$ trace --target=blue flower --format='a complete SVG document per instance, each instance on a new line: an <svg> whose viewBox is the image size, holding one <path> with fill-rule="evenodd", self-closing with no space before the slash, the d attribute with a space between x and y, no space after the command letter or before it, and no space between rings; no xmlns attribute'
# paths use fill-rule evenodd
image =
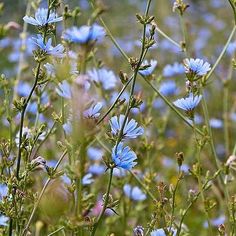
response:
<svg viewBox="0 0 236 236"><path fill-rule="evenodd" d="M183 65L177 62L176 62L172 65L169 64L164 67L163 72L163 76L166 77L170 77L175 75L184 73L185 71L185 69Z"/></svg>
<svg viewBox="0 0 236 236"><path fill-rule="evenodd" d="M129 170L133 168L133 167L138 163L133 161L137 159L137 158L136 154L128 147L129 146L123 147L123 144L121 141L118 145L113 147L112 152L112 159L115 164L115 167L122 168L126 170Z"/></svg>
<svg viewBox="0 0 236 236"><path fill-rule="evenodd" d="M99 111L101 110L102 106L103 106L101 102L98 102L98 103L92 106L88 109L83 112L83 115L87 118L93 118L95 119L99 117L100 115Z"/></svg>
<svg viewBox="0 0 236 236"><path fill-rule="evenodd" d="M68 122L63 124L63 130L65 131L66 135L70 135L72 132L72 126L70 121L68 121Z"/></svg>
<svg viewBox="0 0 236 236"><path fill-rule="evenodd" d="M3 197L7 196L8 192L8 188L7 185L3 184L0 184L0 199L1 201Z"/></svg>
<svg viewBox="0 0 236 236"><path fill-rule="evenodd" d="M48 18L47 19L48 9L43 8L39 8L35 13L35 17L34 18L30 16L24 16L23 19L26 23L31 24L37 26L46 26L44 25L49 24L61 21L63 20L63 17L58 17L56 13L52 12L50 13Z"/></svg>
<svg viewBox="0 0 236 236"><path fill-rule="evenodd" d="M106 90L108 90L112 89L116 86L117 80L117 79L113 71L105 69L106 68L102 68L100 69L95 69L88 71L88 74L91 80L97 83L101 83L102 87Z"/></svg>
<svg viewBox="0 0 236 236"><path fill-rule="evenodd" d="M61 84L60 82L58 86L60 88L56 88L56 91L58 95L67 99L70 99L72 97L72 93L70 84L65 80L63 80Z"/></svg>
<svg viewBox="0 0 236 236"><path fill-rule="evenodd" d="M90 173L88 173L84 176L83 176L82 180L82 184L85 185L89 185L94 182L94 179L92 177L94 176Z"/></svg>
<svg viewBox="0 0 236 236"><path fill-rule="evenodd" d="M142 201L146 199L146 195L142 192L140 188L136 186L134 187L130 186L132 185L126 184L125 184L123 188L125 195L131 199L135 201Z"/></svg>
<svg viewBox="0 0 236 236"><path fill-rule="evenodd" d="M53 47L52 45L52 41L51 37L46 44L43 42L43 38L42 36L38 34L37 37L38 38L33 38L33 42L42 50L48 55L51 55L60 58L64 57L64 49L63 45L59 44L57 46Z"/></svg>
<svg viewBox="0 0 236 236"><path fill-rule="evenodd" d="M167 235L164 230L165 229L157 229L151 232L151 236L167 236ZM170 235L175 236L177 235L177 230L172 228L171 227L171 230L169 226L167 229L168 233L170 231L173 233Z"/></svg>
<svg viewBox="0 0 236 236"><path fill-rule="evenodd" d="M137 226L133 229L134 235L135 236L144 236L144 228L141 226Z"/></svg>
<svg viewBox="0 0 236 236"><path fill-rule="evenodd" d="M104 151L102 149L95 147L89 147L87 150L87 154L90 160L92 160L96 161L101 160L103 155L104 155Z"/></svg>
<svg viewBox="0 0 236 236"><path fill-rule="evenodd" d="M32 131L27 127L23 127L22 133L22 137L24 137L24 139L28 139L32 138ZM19 133L17 133L15 138L15 142L17 146L19 145L20 133L20 131L17 132Z"/></svg>
<svg viewBox="0 0 236 236"><path fill-rule="evenodd" d="M221 215L218 217L210 220L212 225L216 227L219 227L220 225L225 223L225 221L226 217L223 215ZM204 222L203 226L206 228L208 228L208 222L206 222L208 221Z"/></svg>
<svg viewBox="0 0 236 236"><path fill-rule="evenodd" d="M220 119L215 118L211 118L209 122L211 127L214 128L218 129L223 127L223 121Z"/></svg>
<svg viewBox="0 0 236 236"><path fill-rule="evenodd" d="M9 217L7 217L4 215L0 215L0 225L3 226L7 226L8 225L7 221L9 220Z"/></svg>
<svg viewBox="0 0 236 236"><path fill-rule="evenodd" d="M44 67L46 68L47 75L50 77L55 77L56 73L55 74L55 69L54 65L50 64L51 63L46 63L45 65L44 63Z"/></svg>
<svg viewBox="0 0 236 236"><path fill-rule="evenodd" d="M93 174L95 175L99 175L105 172L105 168L106 170L105 166L97 163L90 165L88 169L88 172Z"/></svg>
<svg viewBox="0 0 236 236"><path fill-rule="evenodd" d="M138 136L142 135L144 133L144 129L142 127L138 127L138 123L133 119L132 118L129 122L127 118L125 125L124 124L123 134L123 138L130 138L132 139L137 137ZM116 116L112 117L110 120L111 131L113 135L118 135L123 125L125 117L124 115L120 115L119 118Z"/></svg>
<svg viewBox="0 0 236 236"><path fill-rule="evenodd" d="M195 108L199 103L202 98L202 95L200 95L194 96L191 92L190 95L188 97L179 99L174 102L174 104L175 106L180 108L186 111L193 111Z"/></svg>
<svg viewBox="0 0 236 236"><path fill-rule="evenodd" d="M211 69L210 64L208 62L204 62L204 61L200 59L196 59L190 58L191 59L186 59L184 60L185 72L187 74L192 74L198 76L203 76L207 74Z"/></svg>
<svg viewBox="0 0 236 236"><path fill-rule="evenodd" d="M142 65L143 66L150 65L149 67L143 70L140 70L139 73L144 76L148 76L152 74L157 65L157 61L155 60L151 60L150 63L146 60L145 60Z"/></svg>
<svg viewBox="0 0 236 236"><path fill-rule="evenodd" d="M167 96L176 94L179 90L178 89L175 82L171 80L168 80L164 82L160 85L160 87L159 91L164 95Z"/></svg>
<svg viewBox="0 0 236 236"><path fill-rule="evenodd" d="M74 27L72 27L66 30L63 35L63 39L70 42L74 43L85 44L91 41L100 41L105 37L106 33L103 27L102 27L97 24L93 24L92 26L81 26L80 28Z"/></svg>
<svg viewBox="0 0 236 236"><path fill-rule="evenodd" d="M24 97L28 96L31 90L31 86L27 83L22 81L20 81L17 87L17 92L20 96L24 96Z"/></svg>

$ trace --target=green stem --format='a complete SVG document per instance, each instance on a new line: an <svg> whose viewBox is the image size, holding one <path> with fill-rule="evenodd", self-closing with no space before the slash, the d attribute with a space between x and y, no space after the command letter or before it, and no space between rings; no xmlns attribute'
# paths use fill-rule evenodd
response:
<svg viewBox="0 0 236 236"><path fill-rule="evenodd" d="M94 224L92 232L91 231L91 236L94 236L99 225L101 221L107 207L108 202L109 198L109 197L111 186L113 174L113 168L111 168L110 171L110 173L108 185L105 197L105 199L102 211L101 212L96 223Z"/></svg>
<svg viewBox="0 0 236 236"><path fill-rule="evenodd" d="M99 125L107 116L113 109L115 106L117 102L127 87L133 79L133 75L122 88L118 95L113 103L109 108L105 114L98 120L97 125Z"/></svg>
<svg viewBox="0 0 236 236"><path fill-rule="evenodd" d="M232 39L236 30L236 25L235 25L232 30L229 37L220 54L213 66L209 73L207 75L205 79L206 82L210 77L219 63L226 51L228 47L228 46Z"/></svg>
<svg viewBox="0 0 236 236"><path fill-rule="evenodd" d="M210 234L211 236L213 232L212 230L212 226L211 224L209 212L207 208L206 207L206 200L204 194L203 187L201 179L201 162L200 157L201 151L203 147L203 145L201 145L197 137L196 129L196 125L193 118L194 133L196 145L197 151L197 156L198 168L197 177L198 185L199 189L203 204L204 210L206 217L209 229L210 229Z"/></svg>
<svg viewBox="0 0 236 236"><path fill-rule="evenodd" d="M65 228L63 225L62 227L61 227L53 232L47 235L50 236L51 236L59 232Z"/></svg>
<svg viewBox="0 0 236 236"><path fill-rule="evenodd" d="M232 155L236 155L236 143L235 143Z"/></svg>
<svg viewBox="0 0 236 236"><path fill-rule="evenodd" d="M38 208L40 202L44 193L45 193L46 189L51 181L52 179L50 176L45 183L41 191L37 200L34 205L34 207L32 211L25 227L22 234L20 235L23 236L26 234L29 227L32 221L32 220L37 208ZM58 168L60 164L66 155L67 154L67 150L65 150L57 162L53 170L54 173Z"/></svg>
<svg viewBox="0 0 236 236"><path fill-rule="evenodd" d="M143 61L148 49L145 48L146 34L146 28L147 24L145 23L144 22L143 27L142 46L138 62L135 68L132 84L129 97L129 101L127 107L124 120L123 122L116 141L116 149L123 136L123 132L131 107L132 97L134 93L134 90L139 69ZM150 8L151 0L148 0L147 3L145 13L145 19L148 15L149 9Z"/></svg>
<svg viewBox="0 0 236 236"><path fill-rule="evenodd" d="M183 213L178 227L176 236L179 236L180 235L183 223L184 220L189 210L192 206L197 200L201 193L202 192L198 191L197 194L196 194L188 205L186 209L185 209ZM208 188L209 183L213 180L220 174L221 170L218 170L214 175L213 177L207 180L206 181L203 185L202 188L203 191L206 191Z"/></svg>
<svg viewBox="0 0 236 236"><path fill-rule="evenodd" d="M181 49L181 45L175 41L166 34L158 27L156 23L154 23L155 27L155 28L157 31L159 33L165 38L172 43L172 44Z"/></svg>
<svg viewBox="0 0 236 236"><path fill-rule="evenodd" d="M24 21L23 27L23 31L21 33L21 39L22 39L20 48L21 48L20 52L18 65L16 79L14 89L13 98L13 102L17 97L17 89L19 82L21 78L22 69L24 60L24 54L26 47L26 43L27 33L28 23ZM31 1L28 0L27 4L26 9L25 15L30 15L31 5Z"/></svg>
<svg viewBox="0 0 236 236"><path fill-rule="evenodd" d="M213 136L209 121L209 114L205 98L203 95L202 103L204 116L206 124L208 136L209 134L209 139L212 155L213 153L213 158L216 170L220 170L221 168L218 163L218 159L217 154L215 148ZM222 173L219 173L219 179L223 189L224 193L226 199L224 204L226 205L228 215L230 218L230 210L228 205L229 199L229 194L226 186L224 182L224 179Z"/></svg>
<svg viewBox="0 0 236 236"><path fill-rule="evenodd" d="M37 154L39 150L48 138L54 129L56 124L56 123L55 121L45 137L43 141L42 139L42 141L38 146L36 150L34 152L34 157L32 158L33 160L36 154Z"/></svg>
<svg viewBox="0 0 236 236"><path fill-rule="evenodd" d="M141 75L145 80L152 88L161 98L180 118L189 126L193 128L192 124L188 122L182 114L173 106L169 100L156 89L145 77ZM122 49L117 42L113 36L111 32L108 28L104 21L103 21L101 17L99 18L102 24L106 30L106 31L108 35L111 39L114 44L120 52L124 58L128 61L129 61L129 57L127 55ZM204 135L203 132L198 129L197 128L197 132L202 135ZM173 43L177 45L176 46L180 47L181 46L176 43ZM170 41L170 38L169 39Z"/></svg>
<svg viewBox="0 0 236 236"><path fill-rule="evenodd" d="M37 67L35 81L29 95L24 103L21 114L20 124L19 141L18 147L17 164L16 173L16 177L19 181L19 175L21 159L21 147L22 141L23 129L25 114L26 110L32 96L35 89L36 88L39 76L40 69L41 63L40 64L39 62Z"/></svg>
<svg viewBox="0 0 236 236"><path fill-rule="evenodd" d="M236 24L236 9L235 4L232 0L228 0L231 6L233 11L235 24Z"/></svg>
<svg viewBox="0 0 236 236"><path fill-rule="evenodd" d="M157 88L155 88L155 87L150 81L145 78L144 78L147 83L161 98L170 108L172 110L181 118L184 122L185 123L190 127L193 128L193 125L186 119L184 115L182 115L182 113L178 111L178 109L174 107L170 101L169 103L169 100L163 95L159 92ZM205 134L202 131L197 128L196 129L196 130L199 134L203 136Z"/></svg>
<svg viewBox="0 0 236 236"><path fill-rule="evenodd" d="M172 225L174 220L174 216L175 206L176 205L175 202L176 194L179 184L181 180L182 172L180 171L180 167L179 170L178 178L177 182L173 191L172 199L171 210L172 208L171 215L170 227L169 228L171 233Z"/></svg>
<svg viewBox="0 0 236 236"><path fill-rule="evenodd" d="M215 148L213 137L212 131L210 126L209 119L209 114L206 101L204 97L204 95L202 99L202 104L204 116L206 124L207 131L210 139L210 141L209 139L210 145L214 160L215 167L218 171L220 168L220 167L218 163L218 159L217 154ZM221 175L220 175L221 177L221 181L223 181L223 179Z"/></svg>
<svg viewBox="0 0 236 236"><path fill-rule="evenodd" d="M188 52L187 47L187 42L186 38L187 39L186 35L185 24L184 19L182 14L179 14L180 23L181 27L183 40L182 39L183 43L182 49L185 53L187 57L187 50Z"/></svg>
<svg viewBox="0 0 236 236"><path fill-rule="evenodd" d="M203 188L201 180L201 167L200 154L201 150L200 147L197 147L198 151L197 152L198 170L199 170L198 173L197 177L199 189L203 204L206 217L209 229L210 230L209 235L212 235L213 231L212 230L212 225L211 225L209 213L207 208L206 207L206 200L204 195Z"/></svg>

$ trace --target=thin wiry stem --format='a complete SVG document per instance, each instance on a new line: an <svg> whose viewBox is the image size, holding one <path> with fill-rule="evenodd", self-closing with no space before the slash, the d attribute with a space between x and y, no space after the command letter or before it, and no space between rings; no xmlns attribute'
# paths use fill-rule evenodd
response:
<svg viewBox="0 0 236 236"><path fill-rule="evenodd" d="M169 100L156 89L152 83L143 76L140 74L151 87L160 97L171 109L173 111L189 126L192 128L193 128L192 124L188 122L188 120L175 108ZM118 43L115 39L110 30L108 30L106 31L108 35L111 39L114 44L120 52L123 57L128 61L129 61L129 57L127 55L122 49ZM105 23L102 19L102 17L100 17L100 19L105 29L108 29L107 25ZM198 129L197 128L197 132L202 135L204 135L202 131ZM181 48L179 45L178 46Z"/></svg>
<svg viewBox="0 0 236 236"><path fill-rule="evenodd" d="M37 200L34 205L34 207L32 211L25 227L21 236L24 236L28 229L32 221L32 220L37 208L38 208L40 202L44 193L45 193L46 189L51 181L52 179L49 177L45 183L41 191ZM67 150L65 150L62 154L58 161L57 162L53 170L53 172L57 172L56 171L58 168L60 164L63 160L67 153Z"/></svg>
<svg viewBox="0 0 236 236"><path fill-rule="evenodd" d="M109 197L111 186L113 174L113 168L111 168L110 171L109 180L107 189L104 202L103 208L100 214L96 223L94 224L93 229L91 233L91 236L94 236L99 225L101 221L106 210L109 198Z"/></svg>
<svg viewBox="0 0 236 236"><path fill-rule="evenodd" d="M205 79L207 81L211 76L215 69L218 65L225 53L235 33L236 29L236 25L235 25L232 30L229 37L226 42L221 52L216 61L212 67L212 68L208 74L207 75Z"/></svg>
<svg viewBox="0 0 236 236"><path fill-rule="evenodd" d="M115 106L117 102L125 90L133 79L133 75L126 83L122 88L118 95L113 103L109 108L105 114L98 120L97 125L99 125L107 116L113 109Z"/></svg>

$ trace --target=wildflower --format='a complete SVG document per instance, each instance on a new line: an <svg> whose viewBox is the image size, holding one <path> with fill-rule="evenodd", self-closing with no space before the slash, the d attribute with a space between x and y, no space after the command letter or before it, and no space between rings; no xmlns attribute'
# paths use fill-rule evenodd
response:
<svg viewBox="0 0 236 236"><path fill-rule="evenodd" d="M60 82L58 86L60 88L56 88L56 91L58 95L67 99L70 99L72 97L72 93L70 84L65 80L63 80L61 84Z"/></svg>
<svg viewBox="0 0 236 236"><path fill-rule="evenodd" d="M179 91L177 87L175 82L171 80L168 80L164 82L160 85L160 89L159 89L162 94L166 96L173 95L177 93Z"/></svg>
<svg viewBox="0 0 236 236"><path fill-rule="evenodd" d="M115 168L113 171L113 176L119 177L120 178L126 176L127 173L126 173L125 169L121 169Z"/></svg>
<svg viewBox="0 0 236 236"><path fill-rule="evenodd" d="M216 227L220 226L220 225L225 223L225 221L226 217L223 215L221 215L218 217L210 220L211 224L212 225ZM203 226L206 228L208 228L208 222L206 222L208 221L204 222Z"/></svg>
<svg viewBox="0 0 236 236"><path fill-rule="evenodd" d="M150 63L146 60L145 60L142 65L142 66L146 66L150 65L150 66L143 70L140 70L139 73L144 76L148 76L152 74L157 65L157 61L155 60L151 60Z"/></svg>
<svg viewBox="0 0 236 236"><path fill-rule="evenodd" d="M43 38L42 36L38 34L37 37L38 38L33 38L33 42L47 55L51 55L56 57L61 58L64 56L64 49L63 45L59 44L57 46L53 47L52 44L52 40L53 39L49 38L46 44L44 43Z"/></svg>
<svg viewBox="0 0 236 236"><path fill-rule="evenodd" d="M142 192L140 188L136 186L134 187L130 186L132 185L126 184L125 184L123 188L125 195L131 199L135 201L142 201L146 199L146 195Z"/></svg>
<svg viewBox="0 0 236 236"><path fill-rule="evenodd" d="M91 173L86 174L85 176L83 176L82 180L82 184L85 185L89 185L94 182L94 179L91 177L93 177Z"/></svg>
<svg viewBox="0 0 236 236"><path fill-rule="evenodd" d="M24 96L24 97L28 96L31 90L31 87L28 83L20 81L17 87L17 92L20 96Z"/></svg>
<svg viewBox="0 0 236 236"><path fill-rule="evenodd" d="M157 229L151 232L151 236L166 236L170 234L166 234L164 230L165 229ZM177 235L177 230L169 227L165 230L168 231L173 234L170 235L175 236Z"/></svg>
<svg viewBox="0 0 236 236"><path fill-rule="evenodd" d="M63 124L63 129L66 135L70 135L72 132L72 126L70 121L68 121L68 122Z"/></svg>
<svg viewBox="0 0 236 236"><path fill-rule="evenodd" d="M103 106L101 102L98 102L98 103L92 106L88 109L83 112L83 115L87 118L94 118L94 119L98 118L100 114L99 111L101 110L102 106Z"/></svg>
<svg viewBox="0 0 236 236"><path fill-rule="evenodd" d="M92 160L96 161L101 160L102 156L104 155L104 151L102 149L95 147L89 147L87 150L87 154L90 160Z"/></svg>
<svg viewBox="0 0 236 236"><path fill-rule="evenodd" d="M227 159L226 164L226 166L236 166L235 163L236 165L236 155L232 155Z"/></svg>
<svg viewBox="0 0 236 236"><path fill-rule="evenodd" d="M224 181L226 185L228 182L232 182L234 180L234 176L230 173L230 170L236 171L236 155L230 155L225 164L225 171L226 173Z"/></svg>
<svg viewBox="0 0 236 236"><path fill-rule="evenodd" d="M0 225L3 226L7 226L8 225L7 221L9 220L9 217L7 217L4 215L0 215Z"/></svg>
<svg viewBox="0 0 236 236"><path fill-rule="evenodd" d="M236 47L236 41L230 43L229 44L226 51L228 53L226 54L233 55L234 51L235 53Z"/></svg>
<svg viewBox="0 0 236 236"><path fill-rule="evenodd" d="M185 71L185 69L183 65L177 62L176 62L172 65L169 64L164 67L163 72L163 76L166 77L170 77L175 75L184 73Z"/></svg>
<svg viewBox="0 0 236 236"><path fill-rule="evenodd" d="M138 136L142 135L144 133L144 129L142 127L138 127L138 123L133 119L132 118L129 122L127 118L125 125L124 124L123 134L123 138L130 138L132 139L137 137ZM110 121L111 131L113 135L118 135L123 125L125 117L124 115L120 115L119 118L116 116L112 117Z"/></svg>
<svg viewBox="0 0 236 236"><path fill-rule="evenodd" d="M101 83L102 87L106 90L108 90L113 89L116 85L117 79L113 71L105 69L106 68L102 68L100 69L95 69L88 71L88 74L92 81L96 82L97 83Z"/></svg>
<svg viewBox="0 0 236 236"><path fill-rule="evenodd" d="M2 200L2 198L7 196L8 192L8 188L6 184L0 184L0 200Z"/></svg>
<svg viewBox="0 0 236 236"><path fill-rule="evenodd" d="M83 74L79 75L74 79L76 80L74 80L77 85L84 90L87 91L89 90L91 85L89 79L90 78L86 75L81 75Z"/></svg>
<svg viewBox="0 0 236 236"><path fill-rule="evenodd" d="M112 160L114 161L115 165L115 167L122 168L126 170L129 170L133 168L133 167L138 163L133 161L137 159L137 158L136 154L128 147L129 146L123 147L123 143L121 141L118 145L113 147L112 152Z"/></svg>
<svg viewBox="0 0 236 236"><path fill-rule="evenodd" d="M74 27L72 27L66 30L63 35L63 39L70 42L74 43L85 44L90 42L91 41L100 41L104 38L106 33L103 27L102 27L97 24L93 24L92 26L81 26L80 28Z"/></svg>
<svg viewBox="0 0 236 236"><path fill-rule="evenodd" d="M190 75L188 78L196 76L203 76L207 74L211 69L210 64L208 62L204 62L204 61L200 59L195 59L191 58L189 59L185 59L184 62L185 69L185 73Z"/></svg>
<svg viewBox="0 0 236 236"><path fill-rule="evenodd" d="M22 134L23 139L24 137L24 141L26 139L30 139L32 136L32 131L27 127L23 127ZM19 145L20 131L16 134L16 136L15 140L17 147Z"/></svg>
<svg viewBox="0 0 236 236"><path fill-rule="evenodd" d="M202 95L200 95L194 96L191 92L190 95L188 97L179 99L174 102L174 104L175 106L180 108L186 111L186 112L191 111L193 111L197 105L198 105L202 97Z"/></svg>
<svg viewBox="0 0 236 236"><path fill-rule="evenodd" d="M56 73L55 74L55 69L54 65L50 64L51 63L46 63L45 65L44 63L44 67L46 68L47 75L50 77L55 77Z"/></svg>
<svg viewBox="0 0 236 236"><path fill-rule="evenodd" d="M220 119L215 118L211 118L209 121L211 127L217 129L224 127L223 126L223 121Z"/></svg>
<svg viewBox="0 0 236 236"><path fill-rule="evenodd" d="M23 19L26 23L31 24L37 26L45 26L46 24L50 24L58 22L63 20L63 17L58 17L56 13L52 12L49 15L49 17L47 17L48 11L49 10L44 8L40 8L35 12L35 16L34 18L30 16L24 16Z"/></svg>
<svg viewBox="0 0 236 236"><path fill-rule="evenodd" d="M94 164L89 166L88 171L88 172L93 174L95 175L99 175L105 172L105 166L97 163Z"/></svg>
<svg viewBox="0 0 236 236"><path fill-rule="evenodd" d="M43 169L46 165L46 160L41 156L36 157L38 158L33 159L30 163L32 167L32 169L36 168L39 169Z"/></svg>
<svg viewBox="0 0 236 236"><path fill-rule="evenodd" d="M144 236L144 228L142 226L138 226L133 229L134 235L135 236Z"/></svg>

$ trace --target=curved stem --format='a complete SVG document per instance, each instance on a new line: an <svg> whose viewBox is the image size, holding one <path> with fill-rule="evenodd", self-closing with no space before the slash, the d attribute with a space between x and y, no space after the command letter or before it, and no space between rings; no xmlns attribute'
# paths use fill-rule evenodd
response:
<svg viewBox="0 0 236 236"><path fill-rule="evenodd" d="M204 115L205 121L206 122L207 132L210 138L209 142L210 142L211 151L213 155L213 158L216 170L220 170L221 169L218 163L218 159L215 147L214 142L213 136L209 121L209 114L205 98L203 95L202 103ZM224 182L224 179L222 173L219 173L219 180L221 185L223 189L224 194L226 199L225 203L228 215L230 218L230 210L228 205L229 199L229 194L226 186Z"/></svg>
<svg viewBox="0 0 236 236"><path fill-rule="evenodd" d="M141 65L148 50L149 49L145 47L146 37L146 28L147 24L145 23L144 22L143 27L142 46L138 62L135 67L135 69L132 84L129 97L129 101L127 107L124 120L123 122L116 141L116 149L121 139L122 141L123 132L130 110L132 107L131 108L132 97L134 93L134 90L138 73ZM148 15L149 9L150 8L151 0L148 0L147 3L145 13L145 19Z"/></svg>
<svg viewBox="0 0 236 236"><path fill-rule="evenodd" d="M113 168L111 168L110 171L110 173L108 185L107 189L104 203L103 208L99 216L97 221L94 225L93 229L91 233L91 236L94 236L99 225L101 221L107 207L108 202L109 198L109 197L111 186L113 174Z"/></svg>
<svg viewBox="0 0 236 236"><path fill-rule="evenodd" d="M28 221L23 231L21 236L24 236L31 223L32 220L37 208L38 208L40 202L42 197L46 190L46 188L47 188L49 184L52 179L49 177L45 183L41 191L37 200L34 205L34 207L31 213ZM53 170L55 172L66 155L67 154L67 150L65 150L61 156L56 164L56 165Z"/></svg>
<svg viewBox="0 0 236 236"><path fill-rule="evenodd" d="M122 88L118 95L113 103L109 108L107 112L98 120L97 125L99 125L107 116L113 109L115 106L117 102L127 87L133 79L133 75Z"/></svg>
<svg viewBox="0 0 236 236"><path fill-rule="evenodd" d="M231 6L233 11L235 24L236 24L236 8L235 4L232 0L228 0Z"/></svg>
<svg viewBox="0 0 236 236"><path fill-rule="evenodd" d="M26 46L26 42L27 34L28 23L24 21L23 28L23 30L20 35L22 39L20 48L21 48L20 52L18 65L16 79L14 89L13 98L13 102L16 99L17 95L17 89L19 82L21 78L22 69L24 60L24 54ZM25 15L30 15L31 5L31 1L28 0L26 8Z"/></svg>
<svg viewBox="0 0 236 236"><path fill-rule="evenodd" d="M198 191L186 208L183 213L177 230L176 236L179 236L181 232L182 226L185 218L189 210L192 206L197 200L201 193L202 192ZM202 188L203 192L207 190L208 188L208 184L213 180L220 174L221 170L218 170L213 176L213 177L205 181L205 182L202 186Z"/></svg>
<svg viewBox="0 0 236 236"><path fill-rule="evenodd" d="M145 77L140 74L145 80L152 88L158 95L181 119L189 126L193 128L192 124L188 122L182 114L172 105L170 101L155 88ZM111 32L108 28L104 21L103 21L101 17L99 18L104 27L105 28L108 35L111 39L114 44L120 52L124 58L128 61L129 61L129 57L127 55L122 49L115 39ZM204 135L202 131L198 129L197 128L197 132L202 135ZM173 43L177 46L180 47L180 45L176 43L173 42L173 39L172 42ZM161 30L157 27L159 31ZM170 40L169 36L168 39L169 40Z"/></svg>
<svg viewBox="0 0 236 236"><path fill-rule="evenodd" d="M222 58L226 51L228 47L228 46L232 39L236 30L236 25L235 25L232 30L228 39L227 39L226 43L223 48L219 56L213 66L209 73L207 75L205 79L207 81L212 74Z"/></svg>
<svg viewBox="0 0 236 236"><path fill-rule="evenodd" d="M159 89L155 88L155 87L152 83L145 78L145 80L149 85L162 99L171 109L172 110L181 118L184 122L185 123L192 128L193 128L193 125L186 119L184 115L182 115L182 113L177 110L179 109L176 109L168 99L157 90ZM196 129L196 130L199 134L203 136L205 134L202 131L197 128Z"/></svg>
<svg viewBox="0 0 236 236"><path fill-rule="evenodd" d="M235 143L232 155L236 155L236 143Z"/></svg>
<svg viewBox="0 0 236 236"><path fill-rule="evenodd" d="M165 38L172 43L172 44L181 49L181 45L175 41L166 34L158 27L156 23L154 24L155 26L155 28L157 31L159 33Z"/></svg>
<svg viewBox="0 0 236 236"><path fill-rule="evenodd" d="M182 171L181 173L180 169L179 167L178 179L177 182L173 191L172 199L171 210L172 208L171 215L170 225L169 228L171 234L172 227L174 220L174 215L176 203L176 194L179 184L181 180Z"/></svg>

